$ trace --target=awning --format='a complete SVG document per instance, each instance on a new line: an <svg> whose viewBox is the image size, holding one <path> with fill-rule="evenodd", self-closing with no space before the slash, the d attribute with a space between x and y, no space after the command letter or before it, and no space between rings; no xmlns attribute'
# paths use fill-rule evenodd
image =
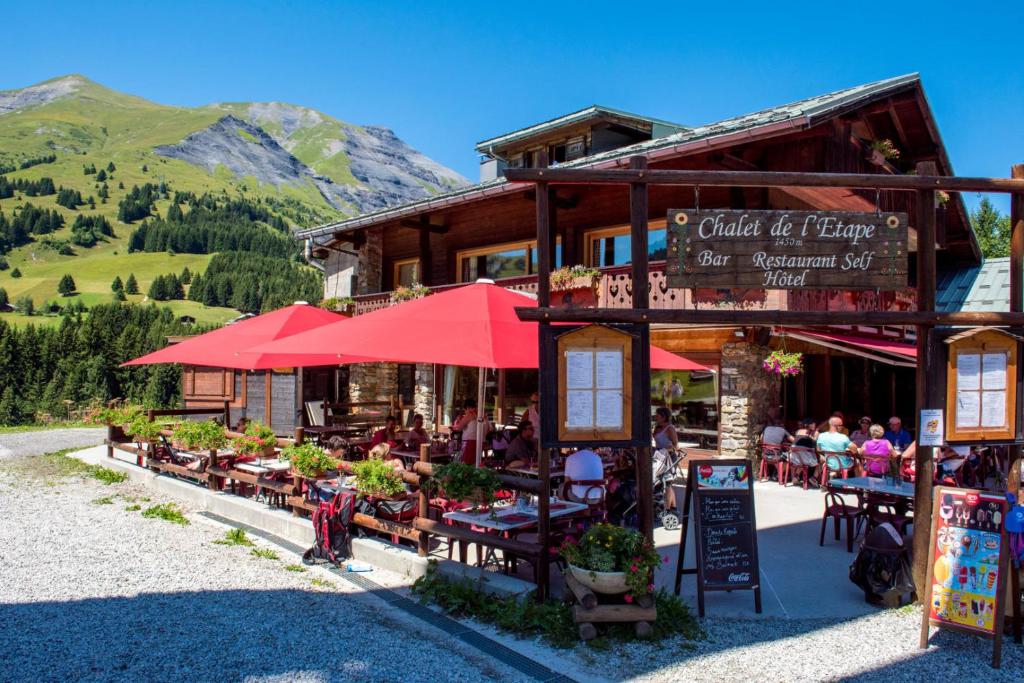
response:
<svg viewBox="0 0 1024 683"><path fill-rule="evenodd" d="M885 339L838 333L830 333L787 328L778 330L776 334L824 347L900 367L916 367L917 350L915 345Z"/></svg>

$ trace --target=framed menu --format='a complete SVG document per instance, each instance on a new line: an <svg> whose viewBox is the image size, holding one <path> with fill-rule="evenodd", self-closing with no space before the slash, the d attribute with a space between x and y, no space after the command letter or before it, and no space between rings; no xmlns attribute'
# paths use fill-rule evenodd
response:
<svg viewBox="0 0 1024 683"><path fill-rule="evenodd" d="M627 333L599 325L589 325L559 336L557 342L557 350L559 373L558 414L558 437L560 441L585 440L618 440L630 438L632 429L630 397L633 336Z"/></svg>
<svg viewBox="0 0 1024 683"><path fill-rule="evenodd" d="M924 610L921 629L920 648L927 648L930 625L994 639L992 667L999 668L1007 587L1018 590L1015 574L1010 568L1006 534L1003 526L1008 506L1006 498L1001 494L953 487L936 487L934 497L926 586L923 598Z"/></svg>
<svg viewBox="0 0 1024 683"><path fill-rule="evenodd" d="M975 328L955 335L946 340L948 347L946 433L948 442L1006 441L1014 439L1017 431L1016 407L1017 365L1019 341L1017 337L997 329L987 328Z"/></svg>

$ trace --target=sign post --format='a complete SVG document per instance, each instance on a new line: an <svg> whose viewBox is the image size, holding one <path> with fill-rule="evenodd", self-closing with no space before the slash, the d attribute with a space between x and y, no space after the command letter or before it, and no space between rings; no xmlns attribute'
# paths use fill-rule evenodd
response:
<svg viewBox="0 0 1024 683"><path fill-rule="evenodd" d="M680 544L675 577L675 595L680 593L682 574L697 574L698 616L704 617L704 591L727 591L749 589L754 590L755 612L761 614L761 602L752 470L751 462L746 459L716 459L690 462L683 508ZM696 540L696 567L683 568L691 509Z"/></svg>
<svg viewBox="0 0 1024 683"><path fill-rule="evenodd" d="M1008 584L1013 586L1013 599L1017 599L1016 569L1011 571L1004 523L1008 507L1005 497L1000 494L968 489L936 487L934 499L923 614L920 637L920 649L927 649L930 625L992 639L993 643L992 668L1000 667L1005 608Z"/></svg>
<svg viewBox="0 0 1024 683"><path fill-rule="evenodd" d="M823 211L753 210L713 210L671 209L668 213L669 239L668 243L667 278L669 286L686 288L709 287L788 289L813 288L840 289L901 289L907 287L907 215L903 213L878 213Z"/></svg>

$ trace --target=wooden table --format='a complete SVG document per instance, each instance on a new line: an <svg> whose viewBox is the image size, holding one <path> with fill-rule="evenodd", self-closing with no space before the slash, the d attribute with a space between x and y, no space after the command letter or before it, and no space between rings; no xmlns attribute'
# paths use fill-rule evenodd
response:
<svg viewBox="0 0 1024 683"><path fill-rule="evenodd" d="M407 463L412 462L418 462L420 458L419 450L413 450L396 448L392 448L388 454L400 458ZM452 454L445 452L431 452L429 455L429 462L434 463L434 462L451 461Z"/></svg>
<svg viewBox="0 0 1024 683"><path fill-rule="evenodd" d="M494 506L493 511L472 512L468 511L455 511L442 514L444 518L457 522L501 532L525 528L537 523L538 519L538 511L535 505L522 507L511 505ZM549 510L550 519L573 514L588 509L588 504L560 500L551 504Z"/></svg>

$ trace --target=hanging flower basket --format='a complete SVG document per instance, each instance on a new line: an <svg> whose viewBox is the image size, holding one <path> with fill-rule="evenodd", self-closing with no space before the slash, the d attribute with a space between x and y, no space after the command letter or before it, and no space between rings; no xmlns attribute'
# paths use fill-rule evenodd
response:
<svg viewBox="0 0 1024 683"><path fill-rule="evenodd" d="M784 377L798 375L803 371L802 364L803 354L798 352L790 353L779 350L771 352L762 363L762 368L768 373Z"/></svg>

